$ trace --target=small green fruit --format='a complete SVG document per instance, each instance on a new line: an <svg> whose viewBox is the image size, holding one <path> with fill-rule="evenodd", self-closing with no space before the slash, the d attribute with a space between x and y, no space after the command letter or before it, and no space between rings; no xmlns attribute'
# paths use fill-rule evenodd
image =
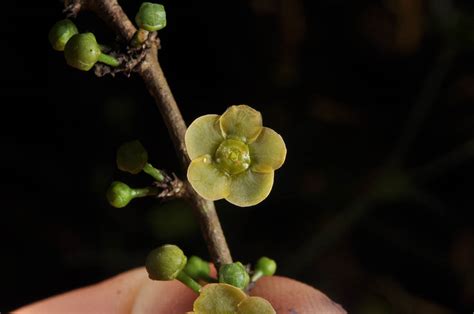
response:
<svg viewBox="0 0 474 314"><path fill-rule="evenodd" d="M137 174L142 171L148 161L148 154L146 150L143 146L137 139L133 141L127 142L122 144L117 151L117 157L116 159L117 167L122 171L128 172L132 174Z"/></svg>
<svg viewBox="0 0 474 314"><path fill-rule="evenodd" d="M220 267L219 274L219 282L229 284L238 288L243 289L247 286L250 280L249 276L244 266L239 262L235 262L235 263L223 265Z"/></svg>
<svg viewBox="0 0 474 314"><path fill-rule="evenodd" d="M209 263L200 258L196 256L191 256L188 260L186 265L184 269L185 274L186 273L194 279L196 280L209 278L210 272L210 268Z"/></svg>
<svg viewBox="0 0 474 314"><path fill-rule="evenodd" d="M172 280L176 278L186 265L187 259L182 250L181 250L177 245L164 245L153 250L149 253L146 259L146 269L149 275L149 278L153 280Z"/></svg>
<svg viewBox="0 0 474 314"><path fill-rule="evenodd" d="M75 25L70 19L59 20L56 24L54 24L49 33L49 40L53 48L58 51L64 51L66 43L68 42L71 37L78 33L77 27Z"/></svg>
<svg viewBox="0 0 474 314"><path fill-rule="evenodd" d="M166 13L163 5L149 2L142 3L136 16L135 20L139 28L149 31L156 31L161 29L166 26Z"/></svg>
<svg viewBox="0 0 474 314"><path fill-rule="evenodd" d="M113 206L117 208L122 208L126 206L135 196L135 191L126 184L118 181L114 181L109 188L106 194L107 199L109 203Z"/></svg>
<svg viewBox="0 0 474 314"><path fill-rule="evenodd" d="M101 55L100 47L96 40L94 34L90 33L84 33L80 34L77 34L71 37L69 41L66 44L64 51L64 55L67 63L71 66L80 70L85 71L89 71L99 59Z"/></svg>

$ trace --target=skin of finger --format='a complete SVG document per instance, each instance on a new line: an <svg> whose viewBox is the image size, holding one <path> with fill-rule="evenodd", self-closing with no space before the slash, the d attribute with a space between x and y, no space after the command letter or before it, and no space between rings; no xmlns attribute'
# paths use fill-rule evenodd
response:
<svg viewBox="0 0 474 314"><path fill-rule="evenodd" d="M26 314L38 314L42 313L59 314L68 313L72 314L87 313L93 314L98 313L104 314L113 313L168 313L172 314L177 313L182 314L192 309L192 305L197 295L191 290L178 281L166 281L158 282L150 280L144 268L138 268L124 273L94 285L78 289L31 304L14 311L15 313Z"/></svg>
<svg viewBox="0 0 474 314"><path fill-rule="evenodd" d="M144 268L140 268L129 271L97 284L79 289L46 299L18 309L15 313L27 314L32 313L72 313L160 313L181 314L191 310L193 302L197 296L193 291L177 281L163 281L157 282L149 279ZM333 314L346 313L340 306L332 302L329 298L319 291L309 286L294 280L283 277L274 276L260 279L252 290L251 295L261 296L270 301L278 313L322 313Z"/></svg>
<svg viewBox="0 0 474 314"><path fill-rule="evenodd" d="M295 280L284 277L274 276L270 277L264 277L257 281L255 287L251 290L250 295L263 297L271 303L277 313L312 314L316 313L333 314L340 314L347 313L340 305L334 302L321 292L310 286Z"/></svg>

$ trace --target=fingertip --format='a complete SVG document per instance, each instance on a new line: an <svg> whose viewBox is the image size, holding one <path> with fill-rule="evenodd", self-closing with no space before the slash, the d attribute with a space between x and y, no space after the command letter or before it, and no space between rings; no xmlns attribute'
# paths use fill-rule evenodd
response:
<svg viewBox="0 0 474 314"><path fill-rule="evenodd" d="M197 297L197 294L187 287L178 281L158 281L147 280L138 291L129 313L160 313L181 314L192 310L194 301Z"/></svg>
<svg viewBox="0 0 474 314"><path fill-rule="evenodd" d="M264 277L260 279L250 293L250 295L259 296L268 300L278 313L299 313L297 314L312 313L339 314L347 313L341 306L330 299L324 294L318 290L308 285L285 277L273 276L271 277Z"/></svg>
<svg viewBox="0 0 474 314"><path fill-rule="evenodd" d="M145 268L137 268L118 275L109 279L93 285L75 290L40 301L21 308L15 311L15 313L26 314L35 314L42 313L55 314L70 313L72 314L79 313L168 313L172 314L177 313L184 313L192 308L193 301L197 297L193 292L178 281L153 281L149 279Z"/></svg>
<svg viewBox="0 0 474 314"><path fill-rule="evenodd" d="M23 314L36 313L77 313L84 312L97 313L101 311L108 312L121 313L123 308L130 308L133 301L134 297L143 281L145 276L141 269L134 269L90 286L84 287L45 299L20 308L14 312Z"/></svg>

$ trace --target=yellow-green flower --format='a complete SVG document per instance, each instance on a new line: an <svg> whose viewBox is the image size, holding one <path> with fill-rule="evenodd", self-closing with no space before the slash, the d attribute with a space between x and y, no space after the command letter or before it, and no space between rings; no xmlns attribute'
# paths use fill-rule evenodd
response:
<svg viewBox="0 0 474 314"><path fill-rule="evenodd" d="M221 116L213 114L202 116L195 120L189 127L185 136L185 143L189 156L192 161L188 169L187 177L194 189L204 198L210 200L218 200L224 198L231 203L242 207L255 205L265 199L269 194L273 185L274 171L282 166L286 157L286 146L281 136L271 129L263 126L260 112L246 105L229 107Z"/></svg>
<svg viewBox="0 0 474 314"><path fill-rule="evenodd" d="M220 314L224 313L229 314L274 314L276 313L271 304L266 300L260 297L248 297L242 290L230 285L220 283L222 284L208 284L201 289L200 296L195 301L193 307L193 312L188 312L191 314Z"/></svg>

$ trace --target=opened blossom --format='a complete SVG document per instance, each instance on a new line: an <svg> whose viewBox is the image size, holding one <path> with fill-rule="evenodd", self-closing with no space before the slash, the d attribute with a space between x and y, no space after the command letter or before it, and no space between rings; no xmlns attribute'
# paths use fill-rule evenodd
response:
<svg viewBox="0 0 474 314"><path fill-rule="evenodd" d="M258 204L268 196L272 188L274 179L274 171L281 167L285 160L287 149L281 136L271 129L263 126L260 112L246 105L230 106L221 116L213 114L201 116L190 125L185 136L185 143L191 162L188 168L187 176L189 181L198 194L208 200L213 200L225 199L231 203L243 207L250 206Z"/></svg>
<svg viewBox="0 0 474 314"><path fill-rule="evenodd" d="M240 289L227 284L220 283L218 284L208 284L201 289L200 296L195 301L193 307L193 312L189 312L189 314L219 314L223 313L230 314L277 314L270 303L270 302L260 297L249 297Z"/></svg>

